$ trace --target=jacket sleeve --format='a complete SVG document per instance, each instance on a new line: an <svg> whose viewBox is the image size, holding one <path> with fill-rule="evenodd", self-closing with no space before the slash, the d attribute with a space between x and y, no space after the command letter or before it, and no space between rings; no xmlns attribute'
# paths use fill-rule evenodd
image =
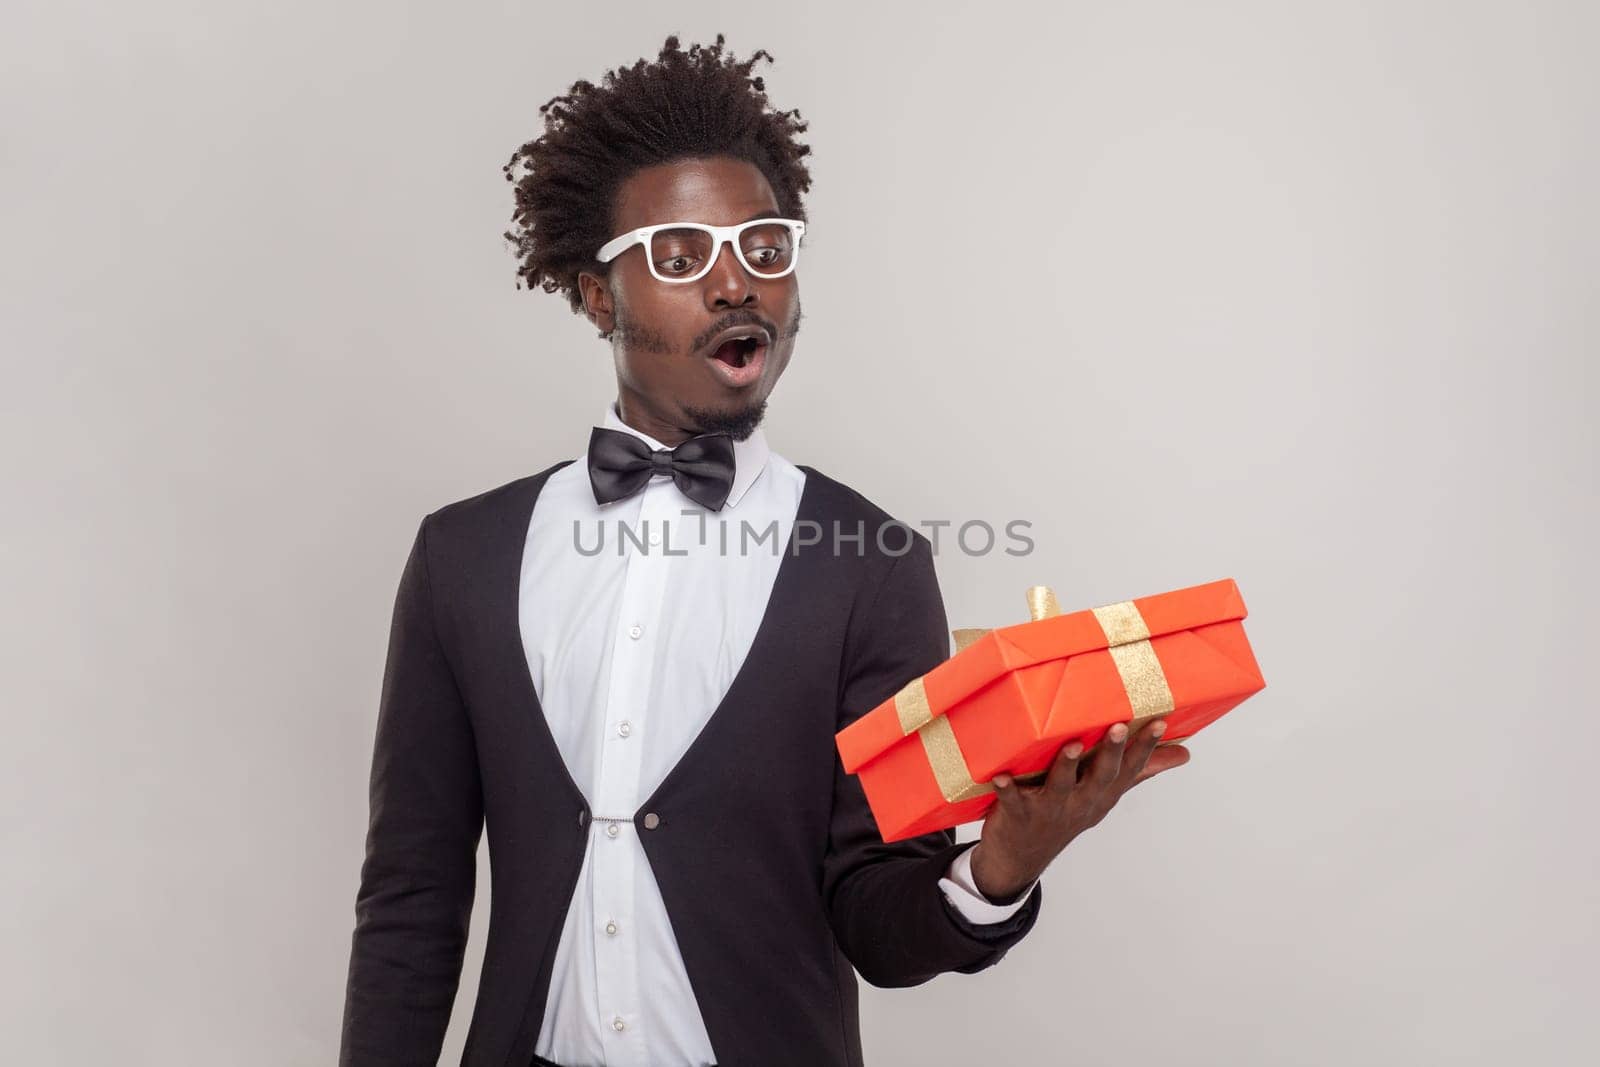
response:
<svg viewBox="0 0 1600 1067"><path fill-rule="evenodd" d="M977 925L963 917L938 888L953 859L973 842L956 843L954 830L943 830L888 844L883 842L857 777L846 774L836 754L829 847L824 864L824 896L834 934L843 952L866 981L880 987L917 985L947 971L974 973L993 965L1032 928L1039 911L1043 887L1035 886L1020 911L1003 922ZM947 659L949 650L945 611L934 568L930 542L917 532L908 551L894 558L865 612L853 620L847 640L837 728L841 729L895 693L905 683Z"/></svg>
<svg viewBox="0 0 1600 1067"><path fill-rule="evenodd" d="M423 519L404 568L394 606L369 781L369 822L357 896L339 1055L340 1067L436 1065L459 982L475 889L477 847L482 826L482 793L472 731L461 696L436 634L428 561L428 518Z"/></svg>

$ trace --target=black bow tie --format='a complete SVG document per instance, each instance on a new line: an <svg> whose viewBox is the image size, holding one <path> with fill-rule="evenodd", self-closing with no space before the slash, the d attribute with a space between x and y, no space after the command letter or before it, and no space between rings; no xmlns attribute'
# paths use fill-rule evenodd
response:
<svg viewBox="0 0 1600 1067"><path fill-rule="evenodd" d="M643 488L655 473L670 474L677 487L689 498L713 511L720 511L730 493L735 472L734 446L731 436L724 432L704 434L690 438L672 449L652 450L648 443L633 434L603 427L593 427L588 449L588 464L590 480L597 503L603 504L629 496Z"/></svg>

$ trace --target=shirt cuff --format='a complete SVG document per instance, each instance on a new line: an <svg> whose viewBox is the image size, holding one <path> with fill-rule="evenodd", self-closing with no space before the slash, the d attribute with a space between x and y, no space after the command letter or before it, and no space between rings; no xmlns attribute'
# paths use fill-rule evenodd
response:
<svg viewBox="0 0 1600 1067"><path fill-rule="evenodd" d="M978 890L971 872L971 858L972 848L968 848L959 853L951 863L946 875L940 879L938 885L952 905L969 921L978 925L999 923L1009 919L1023 907L1037 884L1037 879L1010 904L994 904Z"/></svg>

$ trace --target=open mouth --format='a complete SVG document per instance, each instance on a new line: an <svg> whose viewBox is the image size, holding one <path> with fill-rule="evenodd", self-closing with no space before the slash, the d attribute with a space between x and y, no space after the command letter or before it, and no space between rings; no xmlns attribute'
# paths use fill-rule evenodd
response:
<svg viewBox="0 0 1600 1067"><path fill-rule="evenodd" d="M713 354L713 358L734 368L742 368L748 365L758 349L763 346L759 338L749 337L729 341L720 346Z"/></svg>
<svg viewBox="0 0 1600 1067"><path fill-rule="evenodd" d="M749 387L761 377L768 346L761 337L747 337L728 341L717 348L708 359L708 365L724 385L734 388Z"/></svg>

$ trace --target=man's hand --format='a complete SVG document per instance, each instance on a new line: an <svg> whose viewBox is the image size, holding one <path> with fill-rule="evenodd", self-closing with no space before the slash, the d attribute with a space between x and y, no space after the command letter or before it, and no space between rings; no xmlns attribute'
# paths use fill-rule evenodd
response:
<svg viewBox="0 0 1600 1067"><path fill-rule="evenodd" d="M971 871L980 893L997 902L1009 902L1040 877L1050 862L1079 834L1098 823L1128 789L1158 773L1188 763L1190 751L1174 744L1156 751L1156 743L1165 729L1165 722L1154 718L1130 743L1126 723L1116 723L1106 732L1089 760L1080 766L1081 742L1074 741L1062 747L1042 783L1022 785L1003 772L991 779L999 797L985 818L980 842L972 850Z"/></svg>

